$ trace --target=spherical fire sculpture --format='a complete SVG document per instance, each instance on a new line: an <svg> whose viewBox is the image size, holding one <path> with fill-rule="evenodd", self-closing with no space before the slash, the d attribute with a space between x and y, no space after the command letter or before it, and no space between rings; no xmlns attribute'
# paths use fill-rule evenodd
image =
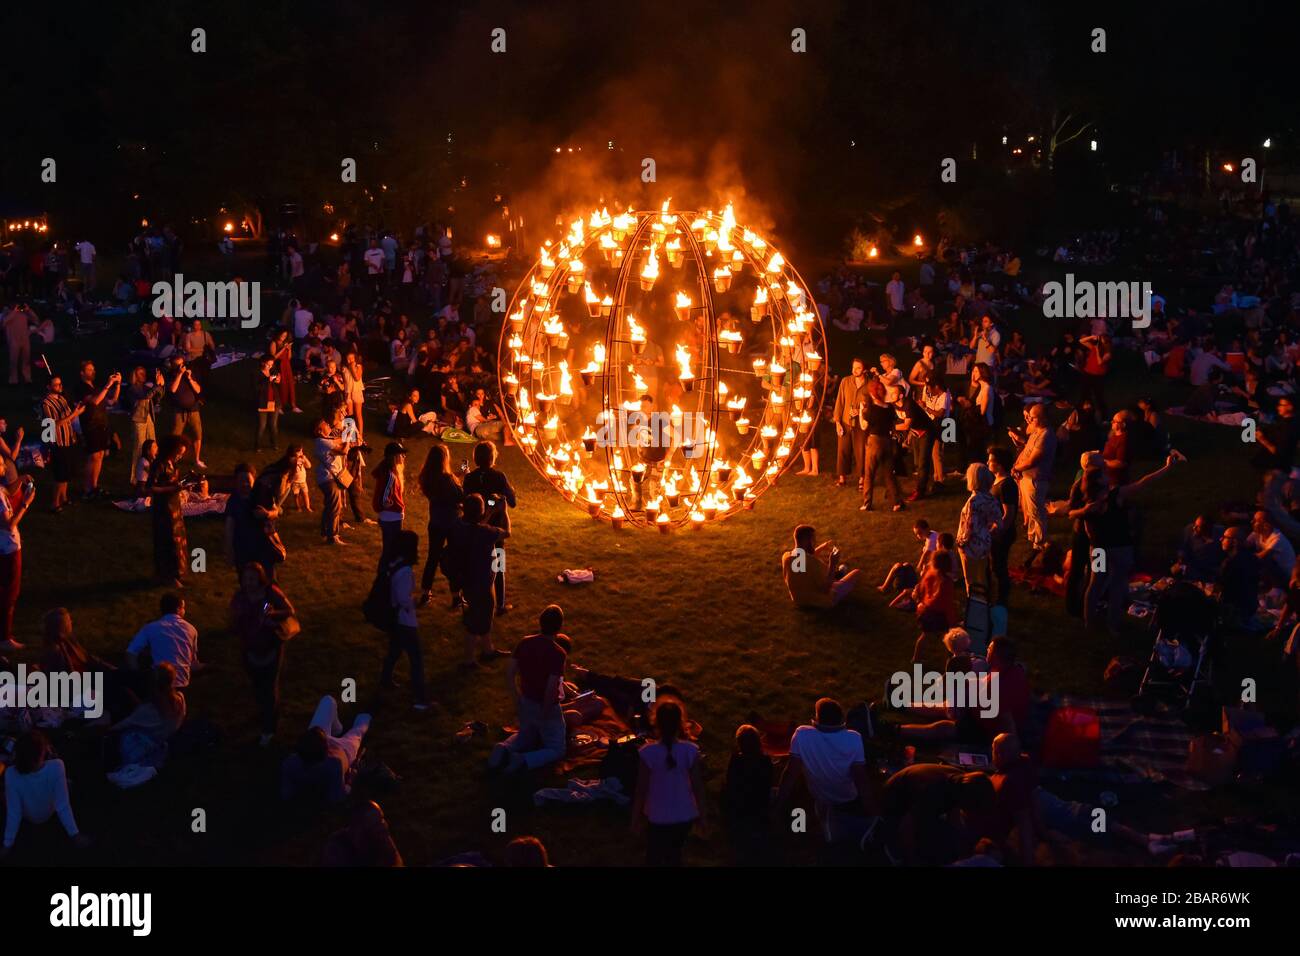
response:
<svg viewBox="0 0 1300 956"><path fill-rule="evenodd" d="M548 241L512 299L499 355L500 385L508 423L529 460L562 494L597 519L667 532L687 524L696 528L751 507L793 461L813 433L826 390L825 334L811 291L771 243L737 223L730 204L722 213L673 210L666 201L658 211L628 210L613 216L604 208L574 221L562 241Z"/></svg>

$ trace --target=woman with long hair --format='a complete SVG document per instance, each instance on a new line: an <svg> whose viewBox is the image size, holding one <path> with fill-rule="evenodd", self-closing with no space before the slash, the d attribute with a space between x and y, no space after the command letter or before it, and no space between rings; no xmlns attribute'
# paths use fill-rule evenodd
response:
<svg viewBox="0 0 1300 956"><path fill-rule="evenodd" d="M181 498L182 487L179 466L188 449L188 443L183 436L174 435L163 438L158 456L151 470L149 485L153 534L155 577L161 582L175 588L182 588L189 555Z"/></svg>
<svg viewBox="0 0 1300 956"><path fill-rule="evenodd" d="M288 329L281 329L272 337L267 354L278 363L280 409L298 413L302 412L296 402L296 393L294 371L292 363L292 353L293 341Z"/></svg>
<svg viewBox="0 0 1300 956"><path fill-rule="evenodd" d="M13 763L5 774L6 815L3 844L0 848L0 858L7 856L11 851L22 823L43 824L56 814L77 848L88 846L90 839L79 831L71 806L65 766L62 760L51 757L51 749L47 736L38 729L32 729L17 740Z"/></svg>
<svg viewBox="0 0 1300 956"><path fill-rule="evenodd" d="M354 348L345 355L342 370L346 386L345 397L345 405L346 415L352 418L355 422L358 441L363 441L364 424L363 420L364 400L364 385L362 361L358 352Z"/></svg>
<svg viewBox="0 0 1300 956"><path fill-rule="evenodd" d="M422 593L419 603L421 607L426 606L432 598L432 585L441 559L459 519L461 503L465 496L461 483L452 470L449 449L445 444L436 441L430 448L418 479L420 488L429 503L428 536L428 555L421 582ZM452 608L458 608L462 603L458 587L448 578L452 594Z"/></svg>
<svg viewBox="0 0 1300 956"><path fill-rule="evenodd" d="M117 740L118 754L122 765L161 766L167 755L167 743L184 721L187 707L184 695L175 687L176 671L171 664L164 662L153 667L148 699L137 706L128 717L116 724L112 729L120 735Z"/></svg>
<svg viewBox="0 0 1300 956"><path fill-rule="evenodd" d="M698 746L683 737L685 718L682 706L674 700L663 700L656 707L653 716L657 739L640 748L640 762L632 818L633 830L647 829L647 866L677 866L681 864L682 849L693 826L703 815L704 793Z"/></svg>

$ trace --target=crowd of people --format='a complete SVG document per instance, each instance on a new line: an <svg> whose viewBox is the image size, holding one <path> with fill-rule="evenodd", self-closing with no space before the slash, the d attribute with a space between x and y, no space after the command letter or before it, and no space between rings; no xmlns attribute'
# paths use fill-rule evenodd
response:
<svg viewBox="0 0 1300 956"><path fill-rule="evenodd" d="M1223 627L1260 637L1294 661L1300 611L1300 473L1293 472L1300 430L1293 408L1300 334L1296 228L1286 205L1264 204L1255 220L1222 219L1224 284L1211 303L1155 296L1148 328L1114 316L1081 317L1043 340L1022 322L1043 300L1011 248L940 246L920 260L916 284L900 270L879 287L847 267L822 277L816 294L850 356L828 393L823 429L835 459L826 481L870 513L880 484L892 512L922 511L941 498L964 500L948 528L921 513L879 587L893 609L915 616L914 665L945 651L944 674L984 686L997 704L991 716L970 703L927 706L817 699L812 720L774 741L770 727L738 727L718 806L740 860L765 860L775 819L804 808L827 844L859 846L895 863L995 865L1010 857L1032 865L1039 843L1084 835L1088 809L1039 784L1040 732L1011 602L1020 588L1049 593L1099 639L1117 641L1146 600L1134 574L1198 586L1223 606ZM676 691L642 707L620 679L576 666L562 608L548 605L527 637L498 647L511 612L505 568L518 496L498 457L511 437L498 412L485 274L456 259L446 229L422 226L406 239L389 230L348 230L332 263L319 246L279 233L268 244L268 272L283 284L285 308L246 364L253 386L235 390L247 437L229 474L213 475L204 461L204 409L240 372L217 373L221 349L207 323L149 319L139 325L119 373L80 358L73 388L48 366L36 424L52 514L122 486L149 511L160 616L139 629L114 662L92 656L74 636L72 614L60 607L44 616L40 668L106 675L106 715L92 722L104 739L105 768L125 785L160 771L189 727L187 692L207 669L183 595L191 584L188 510L219 486L232 593L227 621L204 623L235 636L249 691L244 705L264 748L281 734L281 684L301 616L283 584L285 563L318 559L290 552L279 530L288 510L319 511L321 552L367 540L356 527L377 526L373 576L358 615L387 634L374 703L404 698L415 715L435 708L426 666L427 615L439 573L462 623L465 674L501 666L517 721L490 749L487 770L512 779L563 763L596 695L626 712L636 756L616 778L652 865L678 865L710 809L698 731ZM362 785L372 713L358 712L345 732L338 699L327 694L280 767L283 800L347 805L347 826L330 837L322 859L338 865L402 865L382 807ZM1181 465L1167 420L1225 420L1250 432L1259 496L1195 515L1174 558L1155 566L1143 556L1145 492ZM17 743L6 773L5 854L24 825L56 818L81 846L65 770L47 735L17 713L0 712ZM0 589L4 653L24 652L12 623L21 594L21 521L39 499L21 429L0 421ZM864 572L844 561L853 544L819 537L816 519L796 527L780 568L792 603L819 614L856 603ZM133 239L119 301L140 301L135 284L179 269L181 241L166 228ZM49 342L28 300L4 308L11 383L31 382L33 348ZM1151 216L1138 236L1103 232L1076 242L1087 261L1134 256L1170 222ZM1140 392L1172 391L1184 404L1115 397L1116 361L1147 372ZM95 248L79 243L76 296L96 302ZM987 755L985 767L914 759L948 745ZM548 865L541 842L523 837L506 854L517 865ZM1156 855L1159 837L1121 826L1110 833ZM68 283L57 264L46 287L24 289L50 303ZM427 527L407 528L413 495L427 500ZM799 474L821 475L820 454L811 442ZM229 274L240 270L227 239L219 249ZM278 456L262 465L243 454L266 450ZM112 410L125 414L129 429L113 428Z"/></svg>

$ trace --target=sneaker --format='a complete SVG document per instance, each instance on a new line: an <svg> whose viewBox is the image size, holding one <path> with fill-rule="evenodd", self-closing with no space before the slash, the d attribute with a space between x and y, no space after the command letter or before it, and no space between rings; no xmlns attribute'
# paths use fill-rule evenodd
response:
<svg viewBox="0 0 1300 956"><path fill-rule="evenodd" d="M893 505L892 511L896 513L906 510L906 505L901 502Z"/></svg>
<svg viewBox="0 0 1300 956"><path fill-rule="evenodd" d="M353 526L350 524L342 521L341 526L341 530L353 530Z"/></svg>
<svg viewBox="0 0 1300 956"><path fill-rule="evenodd" d="M291 409L292 413L302 413L302 409L299 407L295 406Z"/></svg>
<svg viewBox="0 0 1300 956"><path fill-rule="evenodd" d="M866 503L862 505L857 510L867 512L874 511L873 505Z"/></svg>

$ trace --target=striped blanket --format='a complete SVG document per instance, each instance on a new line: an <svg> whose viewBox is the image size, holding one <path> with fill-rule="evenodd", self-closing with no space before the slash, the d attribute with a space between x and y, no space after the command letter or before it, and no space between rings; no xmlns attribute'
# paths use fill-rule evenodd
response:
<svg viewBox="0 0 1300 956"><path fill-rule="evenodd" d="M1176 712L1163 706L1152 715L1143 715L1134 711L1126 699L1117 699L1067 696L1060 700L1061 706L1091 709L1097 713L1101 729L1101 762L1105 769L1117 772L1130 772L1153 783L1170 783L1188 790L1207 790L1208 786L1188 773L1185 769L1191 740L1194 736Z"/></svg>

